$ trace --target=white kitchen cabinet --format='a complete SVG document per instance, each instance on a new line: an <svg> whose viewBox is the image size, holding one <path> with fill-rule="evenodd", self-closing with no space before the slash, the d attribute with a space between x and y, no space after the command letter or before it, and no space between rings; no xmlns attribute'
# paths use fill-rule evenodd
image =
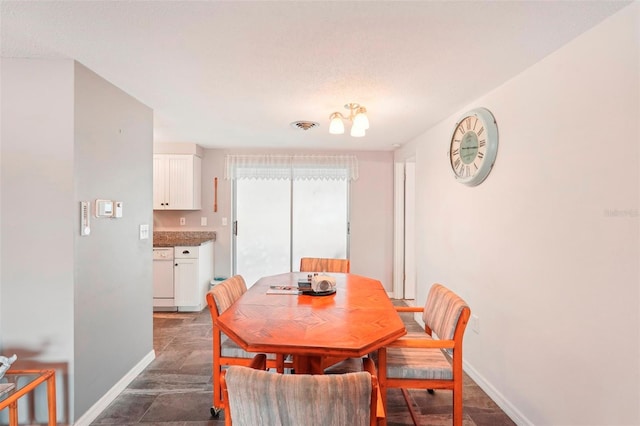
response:
<svg viewBox="0 0 640 426"><path fill-rule="evenodd" d="M175 310L174 272L174 247L153 247L153 304L154 310Z"/></svg>
<svg viewBox="0 0 640 426"><path fill-rule="evenodd" d="M175 295L175 300L174 302L181 311L187 307L199 305L198 296L197 277L198 259L175 259L174 275Z"/></svg>
<svg viewBox="0 0 640 426"><path fill-rule="evenodd" d="M153 210L201 210L201 158L195 155L187 154L155 154L153 158Z"/></svg>
<svg viewBox="0 0 640 426"><path fill-rule="evenodd" d="M213 273L213 242L209 241L198 246L176 246L174 249L174 274L175 304L179 311L186 311L199 312L205 307L206 303L205 299Z"/></svg>

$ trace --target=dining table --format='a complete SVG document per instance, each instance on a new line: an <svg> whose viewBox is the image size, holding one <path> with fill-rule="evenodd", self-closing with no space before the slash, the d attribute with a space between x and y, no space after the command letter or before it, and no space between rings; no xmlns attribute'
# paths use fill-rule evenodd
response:
<svg viewBox="0 0 640 426"><path fill-rule="evenodd" d="M345 273L321 273L335 279L335 293L303 293L296 290L308 277L308 272L291 272L261 278L252 286L216 320L219 328L247 352L284 354L293 356L295 373L310 374L322 374L326 368L346 359L362 357L407 334L404 324L379 280L355 274ZM275 294L274 289L281 289L283 294Z"/></svg>

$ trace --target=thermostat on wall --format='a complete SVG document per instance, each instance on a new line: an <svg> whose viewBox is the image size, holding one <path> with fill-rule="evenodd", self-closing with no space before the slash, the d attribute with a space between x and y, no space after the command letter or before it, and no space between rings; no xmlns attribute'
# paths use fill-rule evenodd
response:
<svg viewBox="0 0 640 426"><path fill-rule="evenodd" d="M90 201L83 201L79 204L81 204L81 209L80 213L81 219L80 232L81 236L88 236L91 230L90 227Z"/></svg>
<svg viewBox="0 0 640 426"><path fill-rule="evenodd" d="M111 200L101 200L97 199L95 202L95 217L113 217L114 213L114 202Z"/></svg>

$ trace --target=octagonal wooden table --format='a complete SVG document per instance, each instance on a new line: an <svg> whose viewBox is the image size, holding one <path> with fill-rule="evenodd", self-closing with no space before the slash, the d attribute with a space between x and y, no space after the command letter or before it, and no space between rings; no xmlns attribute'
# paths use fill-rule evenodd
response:
<svg viewBox="0 0 640 426"><path fill-rule="evenodd" d="M337 290L335 294L323 296L280 294L266 294L271 286L298 286L298 280L307 278L307 273L293 272L262 278L216 320L220 329L244 349L250 352L289 354L294 355L296 373L320 374L327 367L347 358L361 357L393 341L406 334L406 329L381 283L377 280L353 274L331 273L326 274L336 278Z"/></svg>

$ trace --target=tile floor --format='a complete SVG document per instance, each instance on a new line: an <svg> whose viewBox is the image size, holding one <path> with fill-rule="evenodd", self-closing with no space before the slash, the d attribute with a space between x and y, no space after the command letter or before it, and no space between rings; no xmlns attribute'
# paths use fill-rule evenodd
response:
<svg viewBox="0 0 640 426"><path fill-rule="evenodd" d="M211 418L210 413L212 387L211 382L211 320L207 309L199 313L154 313L154 346L156 358L110 405L91 425L133 425L188 426L224 425L224 412L216 419ZM465 376L464 399L464 426L497 426L515 425L500 409L469 377ZM436 391L433 396L424 391L414 390L410 392L414 404L419 407L420 425L451 425L451 394L447 391ZM389 426L412 425L412 421L400 391L391 388L388 393L388 422ZM409 330L420 327L412 318L411 314L401 314Z"/></svg>

